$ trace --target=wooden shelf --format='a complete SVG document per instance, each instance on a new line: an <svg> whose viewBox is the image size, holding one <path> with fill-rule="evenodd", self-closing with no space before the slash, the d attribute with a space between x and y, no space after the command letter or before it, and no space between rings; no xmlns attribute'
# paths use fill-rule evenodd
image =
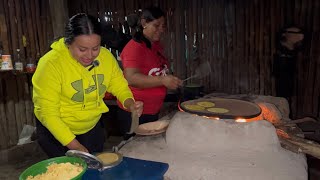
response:
<svg viewBox="0 0 320 180"><path fill-rule="evenodd" d="M29 74L32 75L35 73L33 72L22 71L16 70L12 69L14 70L0 70L1 75L3 73L12 73L14 75L28 74L27 75Z"/></svg>

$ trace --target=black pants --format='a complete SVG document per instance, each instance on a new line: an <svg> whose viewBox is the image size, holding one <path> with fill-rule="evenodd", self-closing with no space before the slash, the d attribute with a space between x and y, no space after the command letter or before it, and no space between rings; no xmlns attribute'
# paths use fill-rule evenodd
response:
<svg viewBox="0 0 320 180"><path fill-rule="evenodd" d="M117 117L119 124L120 132L122 135L126 135L130 130L131 126L131 112L126 111L120 108L118 108ZM159 116L159 114L152 115L144 114L140 116L139 120L139 124L142 124L155 121L158 120Z"/></svg>
<svg viewBox="0 0 320 180"><path fill-rule="evenodd" d="M43 126L39 120L36 121L37 129L38 143L46 154L50 157L55 157L64 156L65 154L69 149L65 146L64 146L57 140L55 138L45 126ZM103 151L103 147L105 140L105 130L101 121L99 121L94 128L87 132L87 133L79 135L76 135L76 139L84 146L87 148L90 153L100 152Z"/></svg>

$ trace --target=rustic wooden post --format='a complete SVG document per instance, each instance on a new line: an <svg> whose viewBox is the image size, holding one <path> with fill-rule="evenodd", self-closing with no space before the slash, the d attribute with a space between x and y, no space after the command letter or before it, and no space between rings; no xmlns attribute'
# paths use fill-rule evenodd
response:
<svg viewBox="0 0 320 180"><path fill-rule="evenodd" d="M68 13L67 9L68 9L67 5L67 1L61 0L49 0L50 12L51 14L52 26L54 29L53 31L54 35L54 39L58 38L64 35L64 30L68 17Z"/></svg>
<svg viewBox="0 0 320 180"><path fill-rule="evenodd" d="M2 42L2 45L4 49L3 48L3 53L4 53L8 54L9 52L9 45L7 33L7 29L5 17L3 14L0 14L0 27L1 25L0 34L0 38Z"/></svg>

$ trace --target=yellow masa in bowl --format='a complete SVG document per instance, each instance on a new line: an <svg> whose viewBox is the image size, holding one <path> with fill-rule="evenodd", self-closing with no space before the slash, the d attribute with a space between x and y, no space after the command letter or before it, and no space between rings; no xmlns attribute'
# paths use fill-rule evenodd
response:
<svg viewBox="0 0 320 180"><path fill-rule="evenodd" d="M65 170L69 172L71 176L72 171L76 170L78 172L75 172L72 176L74 177L65 177L63 178L74 180L80 180L87 169L87 165L84 160L80 158L63 156L62 157L58 157L45 160L37 163L28 168L20 175L19 180L28 180L28 178L32 180L34 179L36 180L40 180L44 179L47 180L51 180L50 177L41 176L44 175L49 171L54 171L54 173L60 174L62 175ZM67 168L69 167L72 169L67 169L61 170L61 168ZM52 180L56 180L57 178L56 176L52 178ZM78 166L82 169L72 168ZM68 165L69 163L76 166L70 166ZM54 168L55 170L51 169Z"/></svg>

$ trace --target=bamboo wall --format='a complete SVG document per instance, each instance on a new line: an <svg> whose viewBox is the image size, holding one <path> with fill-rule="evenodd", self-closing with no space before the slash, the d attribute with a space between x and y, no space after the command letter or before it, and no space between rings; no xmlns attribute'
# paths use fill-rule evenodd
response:
<svg viewBox="0 0 320 180"><path fill-rule="evenodd" d="M49 42L51 42L53 38L53 31L50 17L49 0L0 0L0 40L3 45L4 54L11 54L14 63L17 59L16 49L20 49L21 60L24 64L25 67L27 63L36 63L37 59L47 51ZM32 74L28 73L20 73L13 71L0 71L0 149L6 149L17 144L19 136L23 128L24 124L35 125L35 119L33 114L32 91L32 84L31 82Z"/></svg>
<svg viewBox="0 0 320 180"><path fill-rule="evenodd" d="M159 5L167 14L167 32L164 38L166 52L173 66L174 73L182 79L191 76L197 64L206 61L210 62L212 73L200 82L192 80L187 83L200 83L204 85L207 92L217 91L235 94L240 93L274 95L274 80L271 73L272 62L275 51L275 38L278 31L287 24L297 24L304 28L307 34L307 42L306 47L299 57L297 65L297 72L295 92L291 106L294 118L310 115L320 117L320 85L319 81L320 77L320 0L160 0L99 0L95 1L85 0L68 0L69 17L81 11L100 17L107 15L115 22L123 22L124 16L134 12L139 9L153 5ZM58 28L51 23L50 15L49 0L0 0L0 37L3 42L6 54L14 54L16 48L21 48L24 63L37 61L37 54L42 55L46 52L48 46L53 39L53 27ZM16 144L21 129L25 123L34 124L34 117L32 112L31 91L31 74L22 74L16 75L9 72L0 72L0 149L4 149ZM52 12L52 14L59 14L59 12Z"/></svg>

